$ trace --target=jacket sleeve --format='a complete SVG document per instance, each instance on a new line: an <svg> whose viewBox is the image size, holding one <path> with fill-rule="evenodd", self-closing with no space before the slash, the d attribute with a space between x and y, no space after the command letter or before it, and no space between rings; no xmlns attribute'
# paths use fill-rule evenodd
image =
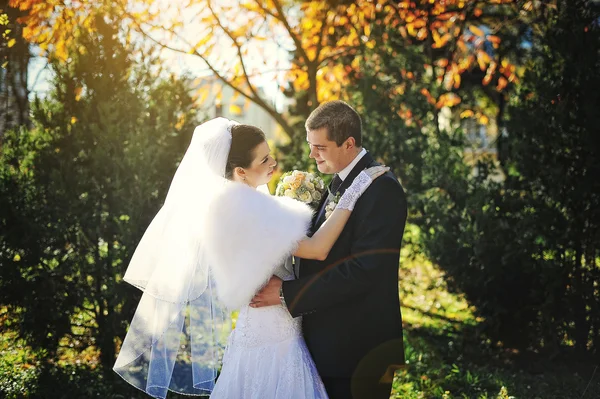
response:
<svg viewBox="0 0 600 399"><path fill-rule="evenodd" d="M339 304L372 290L385 275L385 269L391 267L398 268L398 257L407 215L407 204L403 189L394 177L387 175L376 180L357 202L354 212L355 221L353 241L350 250L350 256L337 262L332 262L330 258L323 262L323 270L317 274L296 280L283 282L283 293L291 315L295 317Z"/></svg>

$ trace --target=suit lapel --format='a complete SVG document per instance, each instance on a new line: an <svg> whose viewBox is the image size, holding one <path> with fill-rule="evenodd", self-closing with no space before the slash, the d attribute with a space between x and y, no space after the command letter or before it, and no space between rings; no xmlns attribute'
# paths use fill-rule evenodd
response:
<svg viewBox="0 0 600 399"><path fill-rule="evenodd" d="M371 155L367 152L359 161L355 166L347 177L342 183L338 191L342 195L359 173L367 167L377 165ZM312 236L318 229L324 220L324 212L321 213L322 209L327 203L330 195L329 192L325 192L320 202L312 222L311 227L310 236ZM295 258L294 267L294 273L297 279L299 277L301 258Z"/></svg>
<svg viewBox="0 0 600 399"><path fill-rule="evenodd" d="M372 164L374 161L370 154L367 152L359 161L351 171L349 175L343 181L337 192L342 195L345 191L352 183L358 174L368 166ZM320 226L324 221L324 212L321 212L322 209L326 204L328 202L329 196L333 196L337 193L330 193L332 195L324 196L324 200L320 203L319 210L313 224L312 233L316 232Z"/></svg>

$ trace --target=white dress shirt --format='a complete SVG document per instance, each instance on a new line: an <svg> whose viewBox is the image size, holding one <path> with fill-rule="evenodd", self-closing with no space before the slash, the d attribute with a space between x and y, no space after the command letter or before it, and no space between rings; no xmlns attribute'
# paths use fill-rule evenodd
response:
<svg viewBox="0 0 600 399"><path fill-rule="evenodd" d="M360 160L367 152L365 148L362 148L362 149L357 155L352 162L348 165L341 171L337 174L343 182L348 176L352 170Z"/></svg>

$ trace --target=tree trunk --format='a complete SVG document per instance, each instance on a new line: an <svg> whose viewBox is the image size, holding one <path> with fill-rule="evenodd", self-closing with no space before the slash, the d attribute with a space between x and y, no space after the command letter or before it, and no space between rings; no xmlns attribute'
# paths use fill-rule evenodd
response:
<svg viewBox="0 0 600 399"><path fill-rule="evenodd" d="M0 70L0 140L5 131L20 126L25 126L29 127L30 123L29 116L29 106L27 82L28 78L28 66L30 58L29 45L22 37L22 26L15 21L22 13L17 9L8 6L8 0L0 0L0 9L5 10L10 22L7 28L11 30L9 38L15 38L15 44L9 48L5 45L2 49L2 62L7 62L6 67Z"/></svg>

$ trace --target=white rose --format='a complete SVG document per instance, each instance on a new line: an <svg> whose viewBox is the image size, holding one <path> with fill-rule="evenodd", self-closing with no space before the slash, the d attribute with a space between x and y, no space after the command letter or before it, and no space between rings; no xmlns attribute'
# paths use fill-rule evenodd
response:
<svg viewBox="0 0 600 399"><path fill-rule="evenodd" d="M312 196L315 201L320 201L322 197L320 193L318 191L314 191L313 193L312 191Z"/></svg>
<svg viewBox="0 0 600 399"><path fill-rule="evenodd" d="M289 189L287 190L285 190L284 195L285 196L295 199L297 199L297 196L295 192Z"/></svg>
<svg viewBox="0 0 600 399"><path fill-rule="evenodd" d="M283 180L283 183L286 184L291 184L289 183L293 182L294 178L292 175L290 175L286 176Z"/></svg>
<svg viewBox="0 0 600 399"><path fill-rule="evenodd" d="M299 195L299 199L304 202L307 203L313 202L312 201L313 199L310 193L310 192L307 191Z"/></svg>
<svg viewBox="0 0 600 399"><path fill-rule="evenodd" d="M313 191L315 188L314 184L309 181L305 181L304 186L305 184L305 186L308 190Z"/></svg>

